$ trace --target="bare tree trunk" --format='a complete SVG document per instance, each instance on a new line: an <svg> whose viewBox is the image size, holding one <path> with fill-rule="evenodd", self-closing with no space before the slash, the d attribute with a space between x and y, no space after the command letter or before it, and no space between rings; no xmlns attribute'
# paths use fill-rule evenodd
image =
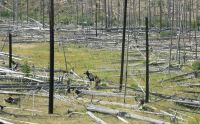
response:
<svg viewBox="0 0 200 124"><path fill-rule="evenodd" d="M42 13L42 19L43 29L45 26L45 0L41 1L43 2L42 5L43 6Z"/></svg>
<svg viewBox="0 0 200 124"><path fill-rule="evenodd" d="M15 4L15 9L16 7L15 11L16 15L15 13L16 22L18 25L18 0L14 0L16 1Z"/></svg>
<svg viewBox="0 0 200 124"><path fill-rule="evenodd" d="M173 38L173 34L174 30L173 25L174 27L174 0L171 2L173 2L172 5L173 3L172 8L173 6L172 10L172 14L171 27L171 39L169 49L170 49L169 56L169 74L170 72L171 62L172 52Z"/></svg>
<svg viewBox="0 0 200 124"><path fill-rule="evenodd" d="M28 24L29 11L29 0L26 0L26 8L27 6L26 11L26 18Z"/></svg>
<svg viewBox="0 0 200 124"><path fill-rule="evenodd" d="M137 23L136 14L136 4L135 0L133 0L132 7L133 5L132 13L133 15L132 16L133 26L135 27Z"/></svg>
<svg viewBox="0 0 200 124"><path fill-rule="evenodd" d="M197 0L196 5L197 5L196 8L196 18L198 30L199 31L200 22L199 17L199 0Z"/></svg>
<svg viewBox="0 0 200 124"><path fill-rule="evenodd" d="M149 23L149 29L151 26L151 0L149 0L148 3L148 9L149 7L148 11Z"/></svg>
<svg viewBox="0 0 200 124"><path fill-rule="evenodd" d="M96 0L96 4L95 17L95 24L96 36L97 38L98 33L97 32L97 28L98 24L97 26L98 20L98 5L97 0Z"/></svg>
<svg viewBox="0 0 200 124"><path fill-rule="evenodd" d="M124 103L126 103L127 88L128 80L128 66L129 62L128 64L129 56L129 52L130 38L130 33L129 31L128 33L128 39L127 43L126 56L126 67L125 71L126 69L125 76L125 87L124 91L125 89L124 94ZM129 5L129 14L128 18L129 16L128 21L128 30L130 31L130 20L131 22L130 18L131 20L130 16L130 12L131 10Z"/></svg>
<svg viewBox="0 0 200 124"><path fill-rule="evenodd" d="M108 19L107 17L108 21L108 29L110 26L111 22L111 18L110 5L110 0L106 0L109 1L106 3L108 3L107 7L108 13Z"/></svg>
<svg viewBox="0 0 200 124"><path fill-rule="evenodd" d="M192 23L192 12L191 8L192 10L191 5L191 0L189 2L189 36L190 48L191 52L192 50L192 42L191 37Z"/></svg>
<svg viewBox="0 0 200 124"><path fill-rule="evenodd" d="M139 1L139 18L138 23L139 21L139 28L141 25L141 4L140 6L141 2L140 0Z"/></svg>
<svg viewBox="0 0 200 124"><path fill-rule="evenodd" d="M78 0L76 0L76 24L78 27L79 21L79 12L78 7L79 9L78 3L79 5Z"/></svg>
<svg viewBox="0 0 200 124"><path fill-rule="evenodd" d="M19 5L19 18L21 22L22 20L22 1L20 0L19 3L18 7Z"/></svg>
<svg viewBox="0 0 200 124"><path fill-rule="evenodd" d="M197 35L197 18L195 18L195 14L193 6L192 7L193 9L192 8L193 12L194 25L195 29L194 27L195 33L195 59L198 59L198 48ZM194 1L192 0L192 5L193 5ZM197 5L196 7L196 12L197 14ZM196 16L197 16L198 15L196 15Z"/></svg>
<svg viewBox="0 0 200 124"><path fill-rule="evenodd" d="M179 26L178 24L180 31L179 30L179 35L177 45L177 57L178 63L180 66L181 62L180 58L181 60L180 55L181 51L180 53L181 48L180 50L181 46L180 42L183 31L182 20L182 15L183 17L182 13L182 9L180 1L179 0L179 4L177 5L179 5L178 10L178 17L179 21L178 19L179 23L178 22Z"/></svg>
<svg viewBox="0 0 200 124"><path fill-rule="evenodd" d="M18 0L13 0L13 25L16 21L17 24L18 16Z"/></svg>
<svg viewBox="0 0 200 124"><path fill-rule="evenodd" d="M82 30L84 27L84 19L83 21L84 16L83 18L84 10L83 2L82 1L81 8L81 12L82 10L81 14L82 20L81 22L82 26Z"/></svg>
<svg viewBox="0 0 200 124"><path fill-rule="evenodd" d="M168 18L167 23L168 28L170 25L171 20L170 22L171 14L170 15L171 10L171 0L166 1L168 2L167 6L168 4L168 16L167 20Z"/></svg>
<svg viewBox="0 0 200 124"><path fill-rule="evenodd" d="M109 1L111 1L110 14L111 18L110 16L110 26L112 29L113 23L113 4L112 0Z"/></svg>
<svg viewBox="0 0 200 124"><path fill-rule="evenodd" d="M104 16L105 22L105 28L107 29L108 28L107 19L107 0L104 0L104 12L105 16L104 14L105 18Z"/></svg>
<svg viewBox="0 0 200 124"><path fill-rule="evenodd" d="M162 8L162 0L160 0L160 6L159 4L160 10L160 32L162 28L163 23L162 25L162 13L163 15Z"/></svg>
<svg viewBox="0 0 200 124"><path fill-rule="evenodd" d="M89 16L92 22L96 22L95 21L95 16L94 11L95 13L93 6L94 8L93 3L94 0L91 0L90 2L90 6L91 6L89 10L89 14L90 12ZM95 2L94 1L94 3L95 3ZM95 24L96 23L94 23L94 24Z"/></svg>
<svg viewBox="0 0 200 124"><path fill-rule="evenodd" d="M118 18L117 16L118 20L118 27L120 27L120 0L118 0L118 6L117 4L118 14Z"/></svg>
<svg viewBox="0 0 200 124"><path fill-rule="evenodd" d="M187 14L186 10L187 12L186 0L184 0L183 10L184 12L184 30L188 29L187 28ZM184 63L183 61L184 65L186 62L186 48L185 37L185 33L183 38L184 48L184 53L183 57L184 61L183 59ZM187 32L187 31L186 30L186 32Z"/></svg>

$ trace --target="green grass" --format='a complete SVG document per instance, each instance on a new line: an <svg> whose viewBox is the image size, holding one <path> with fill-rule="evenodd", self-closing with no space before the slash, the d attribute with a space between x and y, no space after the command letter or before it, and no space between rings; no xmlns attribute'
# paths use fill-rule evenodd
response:
<svg viewBox="0 0 200 124"><path fill-rule="evenodd" d="M177 33L174 31L173 32L169 31L163 31L161 32L160 33L160 37L167 37L176 36Z"/></svg>
<svg viewBox="0 0 200 124"><path fill-rule="evenodd" d="M120 52L116 50L95 49L90 49L86 48L82 45L78 45L78 46L71 44L69 45L68 45L64 48L65 50L67 62L67 66L68 70L72 69L77 73L81 75L87 70L91 70L93 71L104 78L108 78L107 79L112 77L113 73L107 72L103 73L99 71L98 70L102 68L112 68L119 69L120 65L119 63L115 64L112 63L112 61L119 60L120 56ZM35 65L35 66L44 67L48 68L49 64L49 45L46 43L41 43L39 44L19 44L13 45L13 53L21 56L26 58L28 58L24 60L28 62L30 66ZM61 69L65 70L66 69L65 64L64 55L62 47L59 47L58 44L55 44L55 68L57 69ZM7 49L4 50L7 51Z"/></svg>
<svg viewBox="0 0 200 124"><path fill-rule="evenodd" d="M86 70L91 70L101 78L108 81L112 81L115 86L118 86L119 78L119 71L101 71L100 72L101 68L110 69L120 69L120 62L119 64L120 56L120 51L116 50L102 49L95 49L87 48L83 45L71 44L65 44L65 52L66 52L68 68L69 70L73 68L81 77ZM31 117L26 118L20 117L20 118L5 116L13 119L17 119L21 120L26 121L49 124L56 123L60 124L69 123L75 124L80 123L86 124L95 123L86 115L80 115L68 118L66 114L67 109L72 109L76 111L85 113L86 111L85 107L83 106L81 102L70 103L66 103L55 100L55 113L59 115L59 117L52 117L48 116L47 112L48 98L43 98L37 97L35 100L37 103L35 107L36 109L44 112L45 113L40 113L36 116L32 116L30 112L20 112L23 114L27 114ZM22 56L26 58L20 63L27 61L30 66L34 64L35 66L44 67L48 67L49 59L49 47L48 43L39 43L34 44L14 44L13 47L14 48L13 53ZM162 83L164 84L159 83L160 80L170 78L170 74L169 76L168 73L154 73L150 75L150 91L152 91L168 95L172 95L177 94L180 96L194 97L192 94L183 94L182 90L190 90L186 87L179 87L176 83L170 82ZM160 110L164 110L173 113L168 110L172 108L185 110L186 108L175 104L172 102L164 100L156 101L160 99L150 96L150 101L149 105L156 107ZM55 44L55 68L65 70L65 64L63 52L62 48ZM136 76L128 76L128 85L132 87L137 87L139 83L145 91L145 75L140 75ZM199 118L200 118L199 114L190 113L194 111L192 109L191 112L181 112L187 115L184 119L188 119L190 124L198 124ZM117 119L115 117L102 115L103 114L97 114L98 117L100 117L107 122L112 123L120 124L121 122ZM27 108L32 108L32 97L24 97L22 107ZM158 116L146 114L142 112L138 112L131 110L127 110L128 112L135 113L156 118L163 120L170 121L170 118L167 117L163 118ZM123 99L119 98L108 98L98 97L98 99L117 102L123 102ZM141 64L141 66L137 66L133 68L133 70L144 69L144 61L138 61L137 63ZM190 65L188 66L184 66L183 71L188 72L192 70ZM128 104L136 104L136 101L133 99L127 99ZM134 123L145 123L137 120L129 120L129 122ZM199 79L190 79L189 82L197 83ZM120 107L116 106L107 106L116 109L121 109ZM190 89L191 90L198 91L198 88ZM140 70L139 73L144 73L144 70ZM178 74L172 73L171 76L174 76ZM1 102L2 105L8 105L1 101ZM12 112L21 113L16 111L9 111L8 112ZM4 51L7 51L7 45ZM137 52L133 51L136 56ZM132 95L136 95L133 91ZM2 96L3 99L7 96ZM1 84L6 82L0 82ZM88 99L92 99L89 96ZM195 110L198 112L200 110ZM187 117L191 116L192 118ZM196 97L199 98L199 96ZM97 97L94 98L97 99Z"/></svg>

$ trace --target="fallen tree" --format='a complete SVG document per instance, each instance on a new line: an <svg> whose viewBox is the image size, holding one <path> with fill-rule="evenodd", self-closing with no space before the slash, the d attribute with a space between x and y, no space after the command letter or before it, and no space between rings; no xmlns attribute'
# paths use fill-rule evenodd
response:
<svg viewBox="0 0 200 124"><path fill-rule="evenodd" d="M98 96L107 97L124 97L124 94L122 93L118 93L106 92L102 92L87 90L76 90L76 94L79 95L83 94L84 95ZM135 98L135 96L128 96L128 95L125 97L130 98Z"/></svg>
<svg viewBox="0 0 200 124"><path fill-rule="evenodd" d="M87 106L87 110L93 112L97 112L105 114L109 114L117 116L124 117L128 118L141 120L152 123L157 124L169 124L171 123L167 122L155 119L148 117L143 116L135 114L130 114L126 112L121 111L114 109L116 110L108 108L94 105L92 104L90 104Z"/></svg>
<svg viewBox="0 0 200 124"><path fill-rule="evenodd" d="M96 121L97 124L108 124L105 122L101 119L95 116L92 112L88 111L87 114Z"/></svg>
<svg viewBox="0 0 200 124"><path fill-rule="evenodd" d="M171 78L159 81L159 83L170 82L176 82L188 79L197 78L200 72L200 71L193 71L195 72L191 72L176 76L175 76Z"/></svg>
<svg viewBox="0 0 200 124"><path fill-rule="evenodd" d="M194 109L200 109L200 101L188 100L173 100L173 102L178 103L176 104L182 105L189 108L194 108L192 109L196 108Z"/></svg>
<svg viewBox="0 0 200 124"><path fill-rule="evenodd" d="M9 122L2 119L0 119L0 123L3 124L15 124L10 122Z"/></svg>
<svg viewBox="0 0 200 124"><path fill-rule="evenodd" d="M98 100L94 99L90 100L85 98L78 98L78 100L81 100L88 103L90 102L99 104L103 105L107 105L118 106L130 109L138 109L138 106L140 105L135 104L135 105L123 103L116 102L106 101Z"/></svg>

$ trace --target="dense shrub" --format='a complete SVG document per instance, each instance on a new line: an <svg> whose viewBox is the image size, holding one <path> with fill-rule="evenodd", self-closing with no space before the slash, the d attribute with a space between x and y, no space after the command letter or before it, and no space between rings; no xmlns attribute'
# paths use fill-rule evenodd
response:
<svg viewBox="0 0 200 124"><path fill-rule="evenodd" d="M193 70L200 70L200 60L196 60L198 61L195 61L192 65Z"/></svg>
<svg viewBox="0 0 200 124"><path fill-rule="evenodd" d="M26 74L24 75L28 77L29 76L30 76L31 69L27 61L25 62L24 63L21 67L21 71Z"/></svg>
<svg viewBox="0 0 200 124"><path fill-rule="evenodd" d="M12 13L8 11L1 11L0 14L2 17L8 17L12 16Z"/></svg>

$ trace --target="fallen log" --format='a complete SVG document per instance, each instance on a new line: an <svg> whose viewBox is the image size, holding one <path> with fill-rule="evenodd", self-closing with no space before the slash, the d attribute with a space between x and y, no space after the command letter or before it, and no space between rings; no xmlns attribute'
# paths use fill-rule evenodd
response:
<svg viewBox="0 0 200 124"><path fill-rule="evenodd" d="M38 84L31 84L33 85L27 84L28 85L20 84L0 84L0 89L11 89L16 88L20 88L24 89L22 88L38 89L40 88L47 89L49 88L49 84L48 83L44 84L45 83L38 83L40 84L36 83ZM55 81L55 87L61 89L67 89L69 88L73 90L76 89L88 89L88 85L71 85L56 83Z"/></svg>
<svg viewBox="0 0 200 124"><path fill-rule="evenodd" d="M175 95L173 95L169 96L171 95L166 95L153 92L151 94L155 96L157 96L161 98L167 99L178 104L180 104L190 108L195 108L199 109L200 107L200 100L198 99L186 98L182 97L178 97Z"/></svg>
<svg viewBox="0 0 200 124"><path fill-rule="evenodd" d="M200 106L200 101L196 101L192 100L194 101L190 100L192 101L186 100L172 100L177 103L184 104L196 105Z"/></svg>
<svg viewBox="0 0 200 124"><path fill-rule="evenodd" d="M118 93L106 92L102 92L87 90L76 90L77 95L83 94L84 95L98 96L107 97L124 97L124 94L122 93ZM135 96L125 96L128 98L135 98Z"/></svg>
<svg viewBox="0 0 200 124"><path fill-rule="evenodd" d="M7 120L8 121L12 121L21 123L30 124L38 124L36 123L28 122L24 121L16 120L6 118L0 117L0 119ZM2 123L5 124L7 123ZM12 124L12 123L11 122L11 124Z"/></svg>
<svg viewBox="0 0 200 124"><path fill-rule="evenodd" d="M28 82L28 81L32 82L45 83L45 81L39 80L34 78L26 77L25 77L21 75L0 75L0 80L14 80L20 82Z"/></svg>
<svg viewBox="0 0 200 124"><path fill-rule="evenodd" d="M180 86L185 87L190 87L191 88L200 87L200 84L198 83L196 84L185 84Z"/></svg>
<svg viewBox="0 0 200 124"><path fill-rule="evenodd" d="M3 124L15 124L10 122L9 122L2 119L0 119L0 123Z"/></svg>
<svg viewBox="0 0 200 124"><path fill-rule="evenodd" d="M80 115L85 115L85 113L78 112L74 112L69 110L67 111L68 117L71 117L73 115L77 115L75 114Z"/></svg>
<svg viewBox="0 0 200 124"><path fill-rule="evenodd" d="M135 105L134 105L123 103L116 102L104 101L92 99L93 104L94 102L102 105L107 105L118 106L130 109L138 109L139 104L138 106L137 104ZM88 103L92 101L91 100L84 98L78 98L78 100L83 100L83 101Z"/></svg>
<svg viewBox="0 0 200 124"><path fill-rule="evenodd" d="M149 117L145 117L140 115L134 114L130 114L126 112L121 111L114 109L116 110L108 108L94 105L93 104L89 104L87 107L87 109L88 111L97 112L105 114L109 114L117 116L124 117L128 118L141 120L152 123L157 124L169 124L169 122L167 122L155 119Z"/></svg>
<svg viewBox="0 0 200 124"><path fill-rule="evenodd" d="M172 100L183 100L192 101L196 101L200 102L200 99L196 99L187 97L178 97L177 94L171 95L167 95L155 92L150 92L151 95L159 97L165 99L174 101ZM134 88L128 87L133 90L141 93L143 91L137 88Z"/></svg>
<svg viewBox="0 0 200 124"><path fill-rule="evenodd" d="M86 112L89 116L95 120L97 124L108 124L105 122L101 119L95 116L92 112L88 111L89 112Z"/></svg>
<svg viewBox="0 0 200 124"><path fill-rule="evenodd" d="M200 94L200 92L198 91L190 91L184 90L181 92L187 93L196 94Z"/></svg>
<svg viewBox="0 0 200 124"><path fill-rule="evenodd" d="M172 95L167 95L154 92L149 93L152 94L152 95L160 97L161 98L168 99L172 100L170 99L175 100L179 100L192 101L200 102L200 99L196 99L187 97L178 97L176 94Z"/></svg>
<svg viewBox="0 0 200 124"><path fill-rule="evenodd" d="M43 111L35 110L31 109L19 108L10 107L6 107L6 109L11 109L16 110L25 111L34 112L43 113Z"/></svg>
<svg viewBox="0 0 200 124"><path fill-rule="evenodd" d="M0 72L4 72L10 74L24 74L24 73L11 70L7 68L1 67L0 68Z"/></svg>
<svg viewBox="0 0 200 124"><path fill-rule="evenodd" d="M178 103L176 104L182 105L189 108L194 108L192 109L196 108L194 109L200 109L200 101L195 101L181 100L173 100L173 102Z"/></svg>
<svg viewBox="0 0 200 124"><path fill-rule="evenodd" d="M118 119L127 124L130 123L128 121L123 118L119 116L117 116Z"/></svg>
<svg viewBox="0 0 200 124"><path fill-rule="evenodd" d="M24 58L23 57L16 55L12 54L13 58L19 60L23 60L20 58ZM0 52L0 55L7 55L5 56L9 57L9 53L4 52Z"/></svg>
<svg viewBox="0 0 200 124"><path fill-rule="evenodd" d="M180 75L172 77L172 78L167 79L159 81L159 83L170 82L175 82L183 80L195 78L199 76L200 71L196 71L192 72Z"/></svg>
<svg viewBox="0 0 200 124"><path fill-rule="evenodd" d="M32 96L33 94L31 93L26 93L18 92L10 91L6 91L0 90L0 94L4 94L15 95L23 95ZM33 96L42 97L48 97L48 95L38 94L34 94L35 95Z"/></svg>

